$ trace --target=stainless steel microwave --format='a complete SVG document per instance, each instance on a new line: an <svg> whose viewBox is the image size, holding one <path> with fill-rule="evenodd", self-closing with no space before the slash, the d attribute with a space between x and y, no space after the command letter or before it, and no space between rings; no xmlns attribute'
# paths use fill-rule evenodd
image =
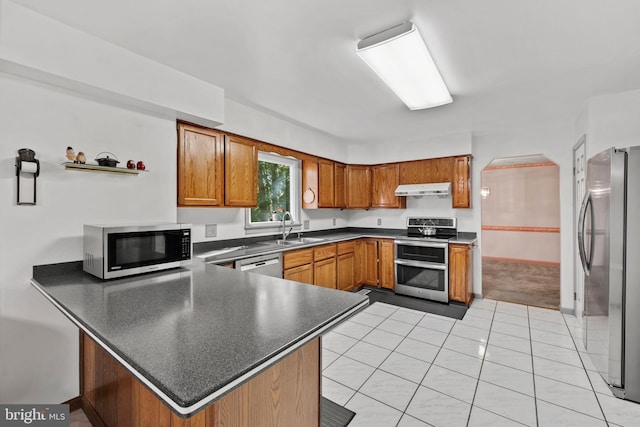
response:
<svg viewBox="0 0 640 427"><path fill-rule="evenodd" d="M84 225L83 245L84 249L83 266L84 271L102 279L109 279L184 266L191 262L192 245L190 224L156 224L152 225Z"/></svg>

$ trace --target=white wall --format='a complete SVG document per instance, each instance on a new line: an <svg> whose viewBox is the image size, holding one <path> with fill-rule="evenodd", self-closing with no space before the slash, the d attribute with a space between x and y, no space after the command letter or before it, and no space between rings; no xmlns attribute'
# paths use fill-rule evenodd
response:
<svg viewBox="0 0 640 427"><path fill-rule="evenodd" d="M348 163L355 164L374 164L394 162L427 158L445 157L455 155L461 155L470 154L472 150L472 136L470 132L460 132L434 137L426 138L422 140L400 143L396 141L389 141L385 143L373 145L369 144L350 144L348 148Z"/></svg>
<svg viewBox="0 0 640 427"><path fill-rule="evenodd" d="M78 396L78 330L29 284L33 265L81 260L82 256L82 227L83 223L147 221L175 221L176 167L176 140L175 121L161 119L98 103L49 87L6 75L0 74L0 215L0 396L2 403L55 403ZM122 161L129 159L145 161L149 171L136 176L67 171L61 166L67 145L87 154L89 160L101 151L111 151ZM14 160L19 148L32 148L41 162L41 174L37 181L38 201L37 206L17 206Z"/></svg>
<svg viewBox="0 0 640 427"><path fill-rule="evenodd" d="M474 213L471 228L479 231L481 227L481 222L479 185L481 181L481 172L494 158L520 156L535 154L542 154L557 164L560 169L560 204L561 284L561 295L560 308L567 310L573 310L573 232L573 205L572 148L576 141L574 123L568 123L553 126L525 129L518 132L475 135L473 142L473 163L472 181L474 188L473 195ZM476 256L474 293L480 293L482 272L481 267L481 256ZM479 232L480 246L482 248L482 240Z"/></svg>
<svg viewBox="0 0 640 427"><path fill-rule="evenodd" d="M295 124L290 121L284 120L259 110L225 98L225 122L218 129L241 135L284 147L325 158L343 162L347 162L347 145L342 140L331 135L302 125Z"/></svg>
<svg viewBox="0 0 640 427"><path fill-rule="evenodd" d="M640 145L640 90L621 93L608 95L589 99L587 111L588 117L587 157L589 158L606 149L614 146L618 148Z"/></svg>
<svg viewBox="0 0 640 427"><path fill-rule="evenodd" d="M6 0L0 0L0 71L14 74L73 90L89 97L118 105L132 107L171 119L178 118L208 126L216 126L224 121L224 93L223 89L147 58Z"/></svg>

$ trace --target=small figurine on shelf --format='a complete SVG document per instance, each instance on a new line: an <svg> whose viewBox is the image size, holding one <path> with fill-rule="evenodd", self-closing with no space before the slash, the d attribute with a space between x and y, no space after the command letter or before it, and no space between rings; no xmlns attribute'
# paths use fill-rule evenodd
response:
<svg viewBox="0 0 640 427"><path fill-rule="evenodd" d="M72 147L68 146L66 150L66 158L71 162L76 162L76 156L74 151Z"/></svg>
<svg viewBox="0 0 640 427"><path fill-rule="evenodd" d="M80 151L76 157L75 162L75 163L84 164L86 163L86 157L84 153L85 152Z"/></svg>

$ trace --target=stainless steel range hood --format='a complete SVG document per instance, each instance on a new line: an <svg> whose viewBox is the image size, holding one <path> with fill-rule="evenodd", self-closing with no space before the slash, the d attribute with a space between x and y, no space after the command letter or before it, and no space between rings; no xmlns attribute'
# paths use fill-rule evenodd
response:
<svg viewBox="0 0 640 427"><path fill-rule="evenodd" d="M395 193L396 196L411 196L415 197L428 196L437 196L442 198L449 197L451 186L450 182L445 182L443 183L435 183L413 184L400 185L396 188Z"/></svg>

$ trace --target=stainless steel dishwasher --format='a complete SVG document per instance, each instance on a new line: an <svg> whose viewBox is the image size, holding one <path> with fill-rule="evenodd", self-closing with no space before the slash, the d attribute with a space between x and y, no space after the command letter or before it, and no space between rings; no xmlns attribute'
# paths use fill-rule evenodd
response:
<svg viewBox="0 0 640 427"><path fill-rule="evenodd" d="M264 275L281 278L283 277L282 264L282 253L278 253L274 254L264 255L239 260L235 261L235 269L246 272L251 272Z"/></svg>

